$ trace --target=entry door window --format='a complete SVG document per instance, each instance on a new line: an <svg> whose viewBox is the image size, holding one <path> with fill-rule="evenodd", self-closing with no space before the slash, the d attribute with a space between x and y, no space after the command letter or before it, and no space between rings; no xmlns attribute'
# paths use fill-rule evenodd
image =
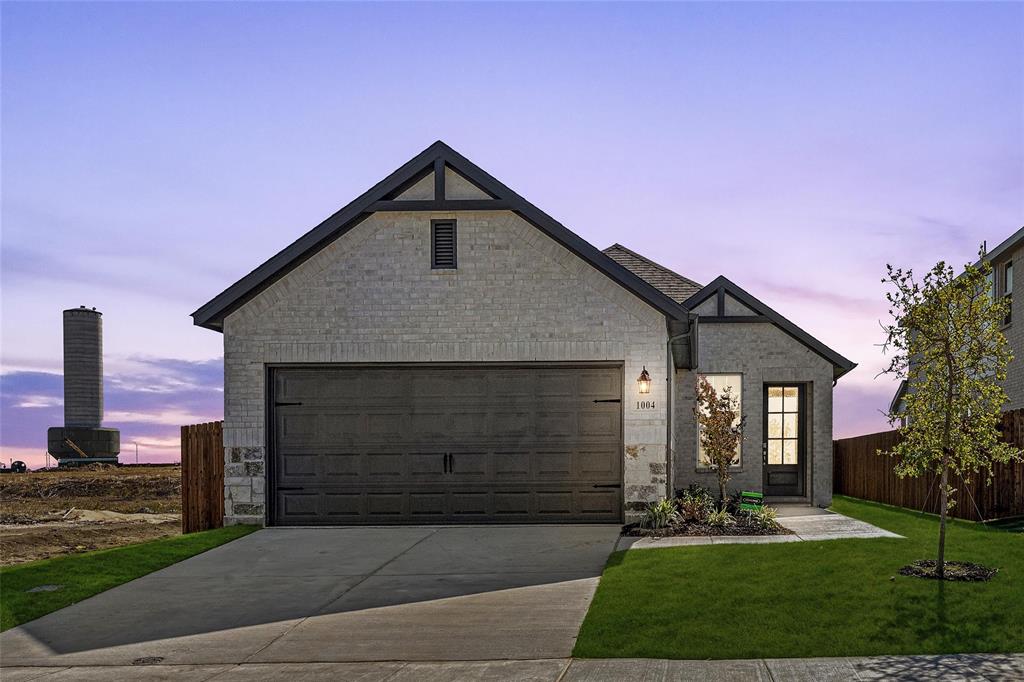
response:
<svg viewBox="0 0 1024 682"><path fill-rule="evenodd" d="M800 439L800 411L799 388L795 386L773 386L768 388L767 409L768 413L767 454L769 465L795 465L799 463Z"/></svg>

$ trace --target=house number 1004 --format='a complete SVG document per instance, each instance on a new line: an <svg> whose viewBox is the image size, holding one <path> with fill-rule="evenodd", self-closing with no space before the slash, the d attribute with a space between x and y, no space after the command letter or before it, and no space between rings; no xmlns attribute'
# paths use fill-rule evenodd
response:
<svg viewBox="0 0 1024 682"><path fill-rule="evenodd" d="M638 410L655 410L655 401L651 400L645 401L637 401L636 405Z"/></svg>

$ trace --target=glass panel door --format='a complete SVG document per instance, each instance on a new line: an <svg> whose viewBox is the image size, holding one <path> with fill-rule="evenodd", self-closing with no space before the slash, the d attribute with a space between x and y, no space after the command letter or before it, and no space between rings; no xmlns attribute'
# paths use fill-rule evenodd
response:
<svg viewBox="0 0 1024 682"><path fill-rule="evenodd" d="M764 402L765 420L764 462L765 494L772 495L798 496L803 494L804 424L804 388L800 385L766 385Z"/></svg>

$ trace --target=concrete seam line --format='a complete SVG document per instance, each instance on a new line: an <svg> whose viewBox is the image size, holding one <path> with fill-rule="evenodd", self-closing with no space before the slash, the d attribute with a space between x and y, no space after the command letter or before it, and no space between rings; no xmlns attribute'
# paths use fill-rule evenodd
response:
<svg viewBox="0 0 1024 682"><path fill-rule="evenodd" d="M562 682L562 681L568 673L569 669L573 664L575 660L574 658L570 658L566 660L566 663L562 670L554 682Z"/></svg>
<svg viewBox="0 0 1024 682"><path fill-rule="evenodd" d="M767 674L769 679L773 682L775 681L775 678L767 659L759 659L759 661L764 668Z"/></svg>
<svg viewBox="0 0 1024 682"><path fill-rule="evenodd" d="M371 571L370 573L363 575L361 579L342 592L339 596L320 607L315 615L319 615L322 611L341 599L364 582L375 575L386 566L403 556L421 543L430 538L440 530L440 528L435 528L429 533L412 544L400 553L389 559ZM303 619L304 622L309 616Z"/></svg>
<svg viewBox="0 0 1024 682"><path fill-rule="evenodd" d="M405 667L409 666L409 662L401 662L401 665L393 672L382 680L382 682L386 682L386 681L394 678L399 672L403 671Z"/></svg>
<svg viewBox="0 0 1024 682"><path fill-rule="evenodd" d="M415 542L397 555L389 559L366 575L343 591L339 596L328 601L316 609L315 615L321 615L322 611L330 606L367 580L388 564L400 557L425 540L437 533L439 529L435 529ZM245 658L241 663L249 663L251 659L261 653L297 628L313 616L305 616L300 619L292 626Z"/></svg>
<svg viewBox="0 0 1024 682"><path fill-rule="evenodd" d="M237 668L241 664L228 664L225 669L215 673L209 677L203 679L205 682L209 682L225 675Z"/></svg>

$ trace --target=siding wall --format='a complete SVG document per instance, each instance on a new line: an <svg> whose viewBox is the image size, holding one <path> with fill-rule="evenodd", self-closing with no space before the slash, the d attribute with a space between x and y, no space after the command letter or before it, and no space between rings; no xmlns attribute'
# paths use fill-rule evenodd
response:
<svg viewBox="0 0 1024 682"><path fill-rule="evenodd" d="M664 316L511 212L421 213L375 213L225 319L225 523L263 523L266 509L265 370L266 363L613 361L624 363L624 495L627 512L666 494L667 400L670 381L666 352L667 333ZM458 270L430 270L430 219L458 219ZM651 374L653 410L637 410L636 378L644 365Z"/></svg>
<svg viewBox="0 0 1024 682"><path fill-rule="evenodd" d="M1000 282L997 286L998 291L1003 292L1003 268L1006 262L1013 260L1017 291L1012 299L1011 305L1012 323L1003 329L1015 359L1009 365L1004 386L1008 396L1008 402L1005 409L1010 410L1024 408L1024 287L1024 245L1011 250L992 263Z"/></svg>
<svg viewBox="0 0 1024 682"><path fill-rule="evenodd" d="M807 447L806 493L814 505L823 506L830 504L832 495L832 364L770 323L707 323L700 326L699 371L677 370L675 386L674 466L673 483L676 488L695 482L717 491L717 476L697 464L697 428L693 414L697 374L702 373L742 373L742 412L746 417L740 467L734 471L729 489L763 490L763 385L767 382L804 382L808 384L807 415L810 437Z"/></svg>

